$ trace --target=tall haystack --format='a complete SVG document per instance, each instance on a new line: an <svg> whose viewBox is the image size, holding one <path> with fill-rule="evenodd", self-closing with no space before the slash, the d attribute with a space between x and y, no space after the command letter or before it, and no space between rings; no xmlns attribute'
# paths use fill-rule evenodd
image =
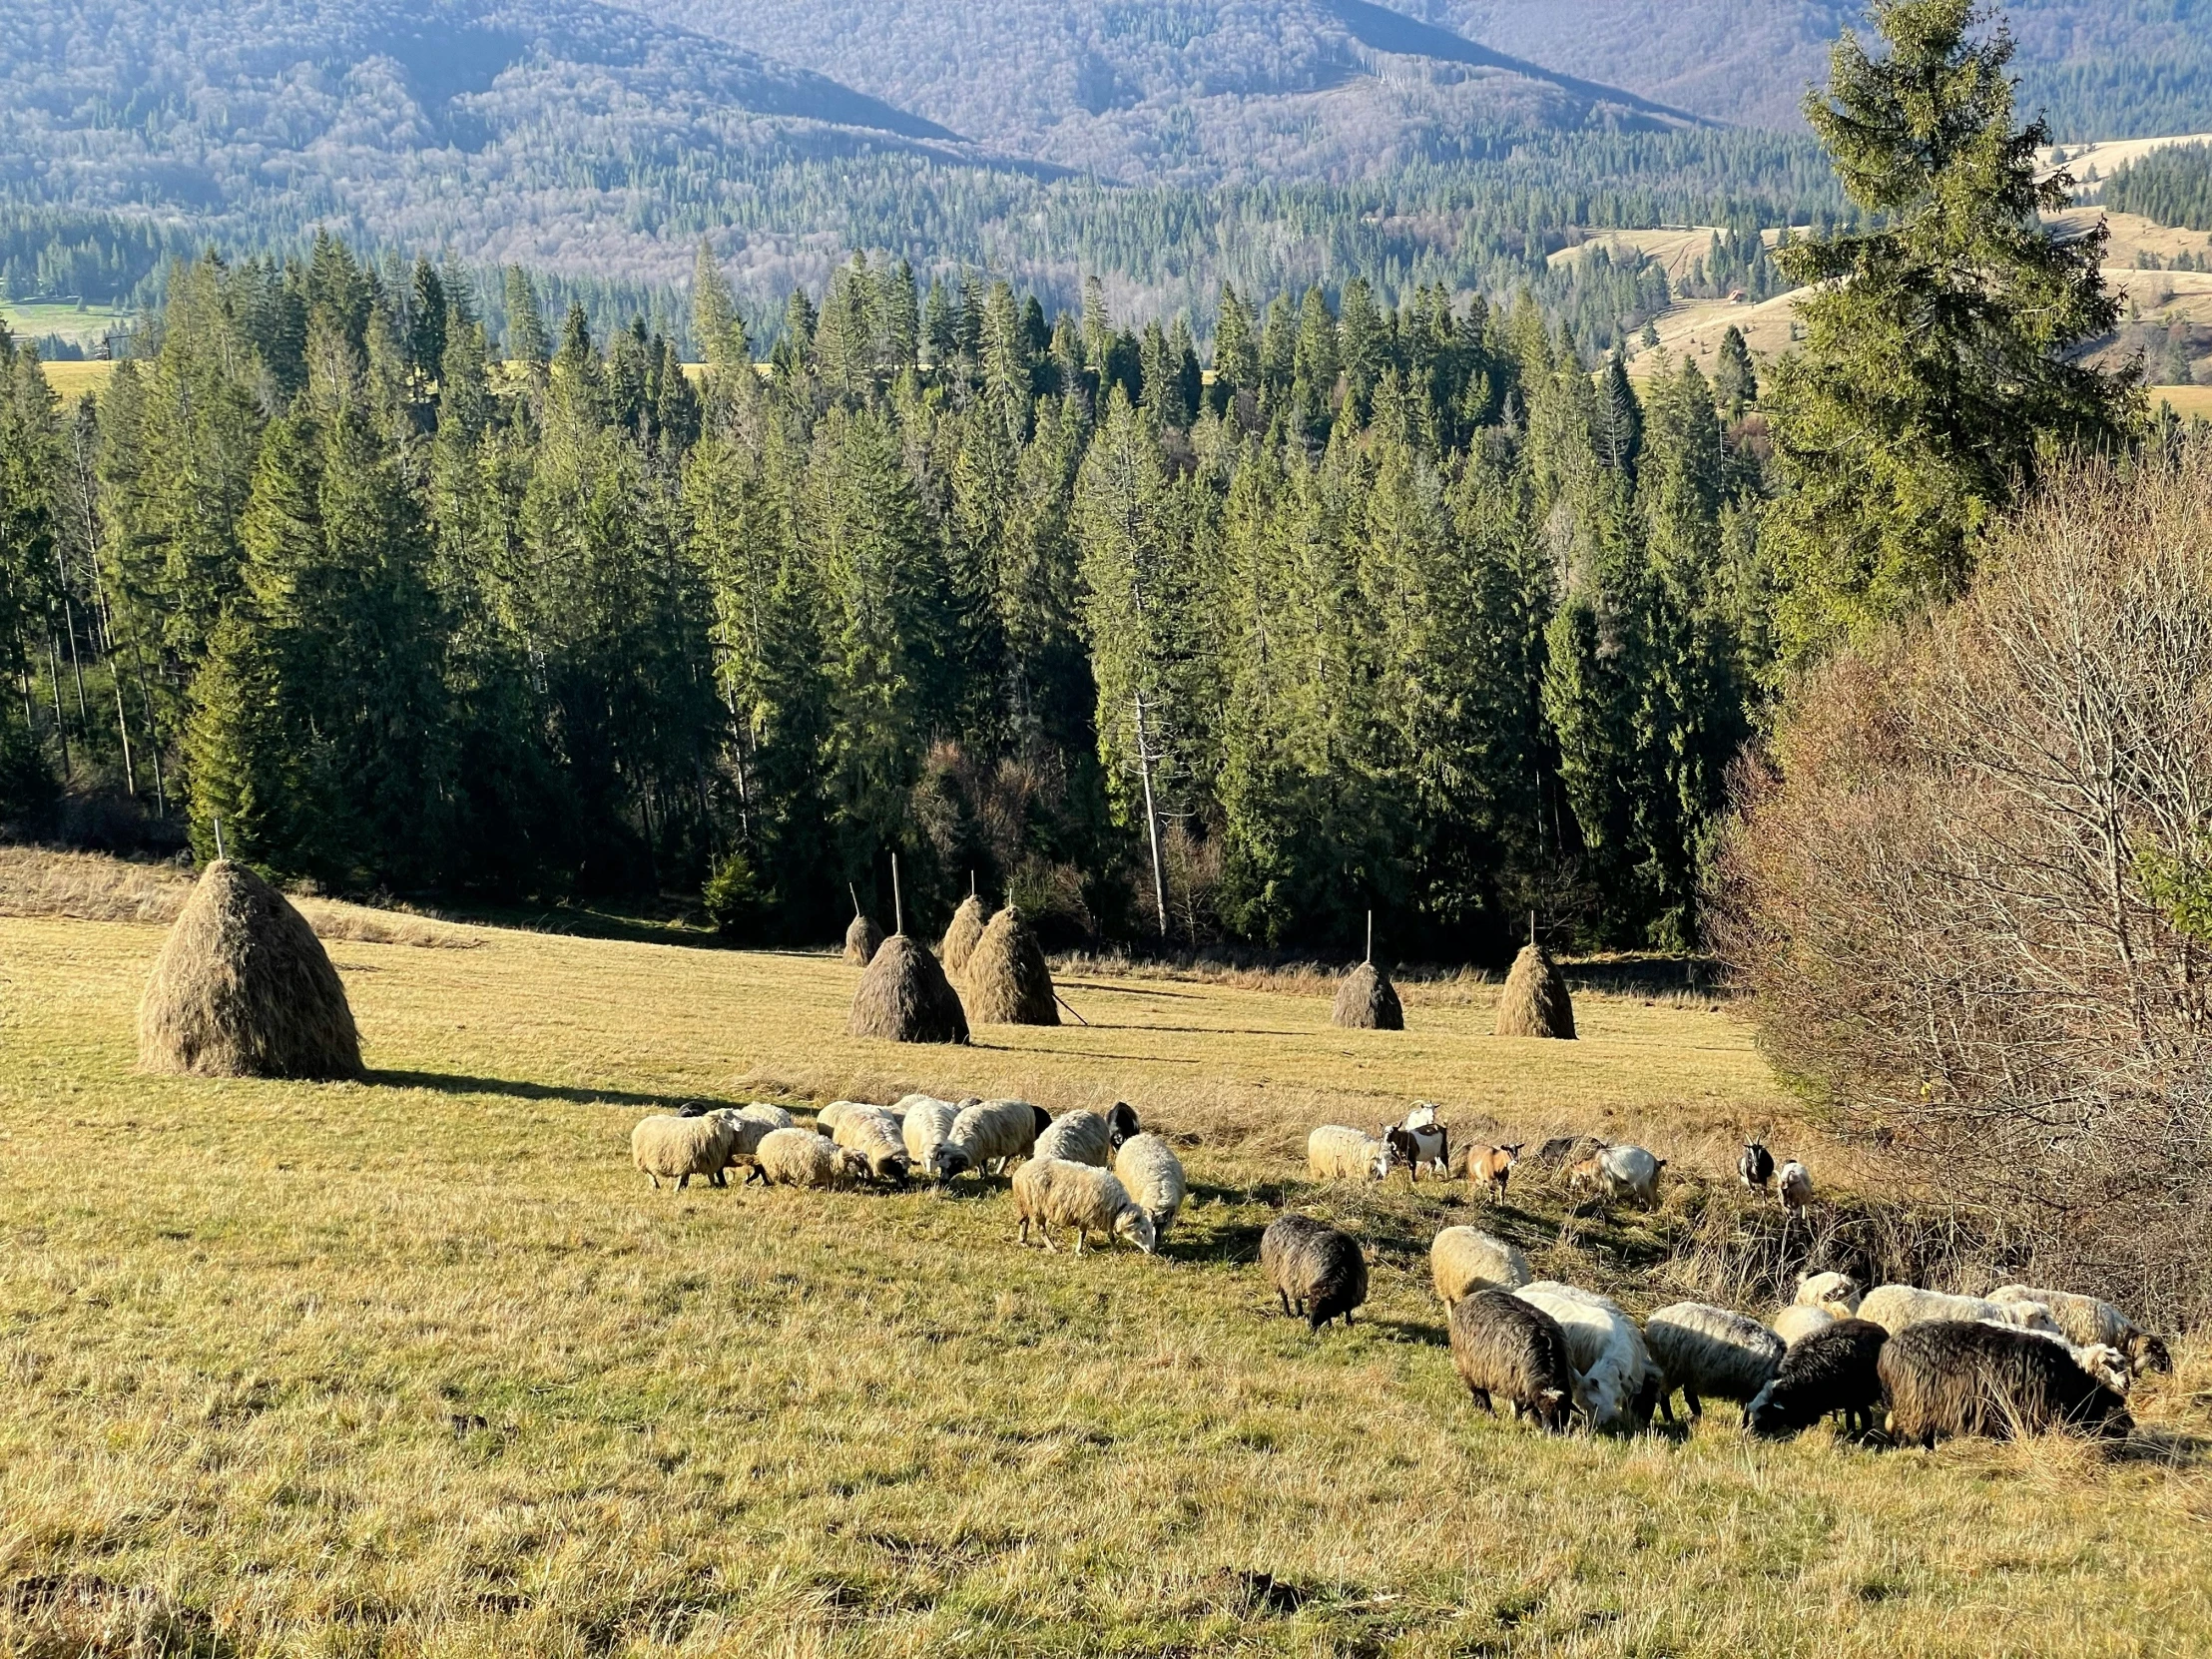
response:
<svg viewBox="0 0 2212 1659"><path fill-rule="evenodd" d="M1333 1009L1333 1025L1347 1028L1386 1030L1403 1030L1404 1021L1401 1003L1387 974L1371 961L1354 968L1341 983Z"/></svg>
<svg viewBox="0 0 2212 1659"><path fill-rule="evenodd" d="M881 942L854 991L848 1023L848 1034L902 1042L965 1043L969 1038L968 1019L960 1000L935 957L922 945L899 932Z"/></svg>
<svg viewBox="0 0 2212 1659"><path fill-rule="evenodd" d="M953 978L963 975L976 945L983 934L987 917L979 896L972 892L957 908L943 936L939 953L943 967Z"/></svg>
<svg viewBox="0 0 2212 1659"><path fill-rule="evenodd" d="M140 1062L143 1070L207 1075L315 1079L360 1078L363 1074L357 1032L341 981L307 921L285 898L246 865L221 857L208 867L173 925L148 981L140 1006Z"/></svg>
<svg viewBox="0 0 2212 1659"><path fill-rule="evenodd" d="M846 930L843 955L846 962L855 965L866 966L872 961L884 941L884 936L879 926L861 911L855 889L848 885L848 890L852 892L854 907L853 919Z"/></svg>
<svg viewBox="0 0 2212 1659"><path fill-rule="evenodd" d="M1532 941L1518 952L1501 993L1494 1030L1496 1035L1567 1039L1575 1039L1576 1033L1569 989L1559 970L1541 946Z"/></svg>
<svg viewBox="0 0 2212 1659"><path fill-rule="evenodd" d="M976 1023L1040 1025L1051 1026L1060 1024L1053 983L1047 961L1034 931L1015 905L1009 904L990 919L968 960L964 983Z"/></svg>

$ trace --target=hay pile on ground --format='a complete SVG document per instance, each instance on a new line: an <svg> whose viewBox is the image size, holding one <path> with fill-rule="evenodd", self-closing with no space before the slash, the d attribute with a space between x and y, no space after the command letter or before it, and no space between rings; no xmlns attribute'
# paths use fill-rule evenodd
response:
<svg viewBox="0 0 2212 1659"><path fill-rule="evenodd" d="M880 944L855 990L848 1020L848 1034L904 1042L965 1043L969 1036L967 1015L936 958L923 946L902 934L894 934Z"/></svg>
<svg viewBox="0 0 2212 1659"><path fill-rule="evenodd" d="M1371 961L1357 966L1342 981L1335 1000L1332 1017L1334 1025L1347 1028L1388 1030L1403 1030L1404 1022L1401 1003L1387 974Z"/></svg>
<svg viewBox="0 0 2212 1659"><path fill-rule="evenodd" d="M942 938L939 955L946 972L956 978L964 974L970 957L985 928L986 913L978 895L970 894L957 908Z"/></svg>
<svg viewBox="0 0 2212 1659"><path fill-rule="evenodd" d="M848 964L866 966L872 962L885 940L880 927L864 914L856 912L845 934L843 957Z"/></svg>
<svg viewBox="0 0 2212 1659"><path fill-rule="evenodd" d="M289 902L248 867L225 858L210 865L174 924L150 976L140 1007L140 1063L146 1071L305 1079L359 1078L363 1071L356 1030L342 984L309 924Z"/></svg>
<svg viewBox="0 0 2212 1659"><path fill-rule="evenodd" d="M1538 944L1530 943L1519 950L1500 995L1495 1026L1495 1035L1566 1039L1575 1039L1576 1033L1570 995L1565 981L1554 963Z"/></svg>
<svg viewBox="0 0 2212 1659"><path fill-rule="evenodd" d="M1060 1023L1050 970L1036 935L1016 906L1011 903L990 919L968 960L965 982L968 1002L978 1023L1054 1026Z"/></svg>

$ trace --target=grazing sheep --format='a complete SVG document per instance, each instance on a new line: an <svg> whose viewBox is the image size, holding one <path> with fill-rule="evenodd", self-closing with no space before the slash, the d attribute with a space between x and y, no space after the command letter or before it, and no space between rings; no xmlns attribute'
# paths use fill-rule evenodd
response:
<svg viewBox="0 0 2212 1659"><path fill-rule="evenodd" d="M965 1155L971 1170L981 1173L988 1167L1001 1171L1013 1160L1029 1154L1043 1124L1050 1124L1049 1116L1025 1101L997 1099L962 1107L945 1142Z"/></svg>
<svg viewBox="0 0 2212 1659"><path fill-rule="evenodd" d="M1270 1224L1261 1239L1260 1265L1276 1289L1286 1315L1299 1314L1307 1316L1312 1332L1341 1315L1349 1329L1354 1311L1368 1299L1368 1267L1358 1242L1346 1233L1315 1219L1289 1212Z"/></svg>
<svg viewBox="0 0 2212 1659"><path fill-rule="evenodd" d="M648 1176L657 1191L663 1178L673 1179L678 1189L684 1191L693 1175L705 1176L713 1186L727 1186L724 1172L735 1156L738 1139L737 1131L722 1117L712 1113L690 1119L675 1114L648 1116L634 1125L631 1143L635 1167Z"/></svg>
<svg viewBox="0 0 2212 1659"><path fill-rule="evenodd" d="M1117 1151L1124 1143L1142 1132L1142 1126L1136 1110L1126 1102L1117 1102L1106 1115L1110 1146Z"/></svg>
<svg viewBox="0 0 2212 1659"><path fill-rule="evenodd" d="M1093 1111L1077 1109L1055 1118L1036 1138L1032 1155L1038 1159L1058 1159L1104 1168L1110 1166L1113 1147L1110 1127L1106 1118Z"/></svg>
<svg viewBox="0 0 2212 1659"><path fill-rule="evenodd" d="M1432 1241L1430 1254L1432 1283L1439 1301L1448 1309L1475 1292L1488 1289L1514 1290L1529 1283L1532 1277L1523 1254L1511 1244L1470 1226L1452 1226L1439 1231Z"/></svg>
<svg viewBox="0 0 2212 1659"><path fill-rule="evenodd" d="M1645 1321L1644 1340L1661 1373L1660 1408L1674 1422L1673 1393L1679 1388L1692 1418L1702 1416L1702 1396L1724 1398L1745 1405L1774 1379L1787 1347L1782 1337L1744 1316L1705 1303L1683 1302L1658 1310Z"/></svg>
<svg viewBox="0 0 2212 1659"><path fill-rule="evenodd" d="M1856 1279L1842 1272L1829 1271L1802 1277L1794 1300L1798 1306L1823 1308L1839 1319L1857 1316L1862 1300L1862 1291Z"/></svg>
<svg viewBox="0 0 2212 1659"><path fill-rule="evenodd" d="M1188 1192L1184 1168L1169 1143L1158 1134L1138 1133L1124 1140L1116 1151L1113 1168L1117 1179L1153 1220L1156 1240L1163 1240L1179 1214Z"/></svg>
<svg viewBox="0 0 2212 1659"><path fill-rule="evenodd" d="M1592 1426L1603 1430L1647 1425L1658 1396L1661 1377L1634 1322L1610 1298L1548 1280L1517 1288L1511 1293L1555 1318L1565 1333L1574 1365L1583 1378L1584 1401Z"/></svg>
<svg viewBox="0 0 2212 1659"><path fill-rule="evenodd" d="M888 1111L878 1107L853 1106L839 1116L831 1136L836 1145L857 1152L865 1159L871 1179L882 1184L904 1187L909 1179L911 1166L903 1144L901 1125Z"/></svg>
<svg viewBox="0 0 2212 1659"><path fill-rule="evenodd" d="M2060 1345L2029 1332L1973 1321L1933 1321L1896 1333L1882 1349L1878 1369L1889 1410L1889 1430L1897 1440L1931 1446L1943 1436L1982 1435L2000 1438L2052 1428L2087 1429L2107 1437L2124 1437L2133 1427L2122 1397L2085 1373Z"/></svg>
<svg viewBox="0 0 2212 1659"><path fill-rule="evenodd" d="M824 1106L816 1112L816 1128L824 1134L833 1134L836 1125L847 1112L856 1109L877 1110L881 1109L866 1103L837 1099Z"/></svg>
<svg viewBox="0 0 2212 1659"><path fill-rule="evenodd" d="M739 1108L719 1108L712 1114L730 1126L735 1137L731 1162L752 1162L762 1138L777 1129L792 1127L792 1114L779 1107L758 1103Z"/></svg>
<svg viewBox="0 0 2212 1659"><path fill-rule="evenodd" d="M1746 1187L1765 1194L1775 1175L1775 1162L1769 1150L1757 1139L1748 1139L1745 1144L1737 1166L1740 1180Z"/></svg>
<svg viewBox="0 0 2212 1659"><path fill-rule="evenodd" d="M1778 1311L1772 1322L1772 1329L1786 1346L1794 1346L1812 1334L1837 1323L1839 1316L1826 1306L1791 1304Z"/></svg>
<svg viewBox="0 0 2212 1659"><path fill-rule="evenodd" d="M2060 1291L2009 1284L1991 1292L1988 1300L2002 1305L2031 1304L2042 1306L2068 1341L2086 1348L2101 1343L2119 1350L2137 1375L2150 1371L2170 1372L2173 1366L2165 1341L2141 1328L2114 1306L2095 1298Z"/></svg>
<svg viewBox="0 0 2212 1659"><path fill-rule="evenodd" d="M1802 1162L1793 1159L1782 1166L1777 1183L1778 1194L1784 1210L1791 1213L1801 1211L1813 1202L1813 1183L1808 1169Z"/></svg>
<svg viewBox="0 0 2212 1659"><path fill-rule="evenodd" d="M1581 1408L1580 1387L1563 1330L1549 1314L1503 1291L1480 1290L1454 1303L1448 1318L1449 1344L1457 1372L1473 1398L1494 1415L1493 1393L1505 1395L1516 1419L1528 1413L1547 1431L1564 1430L1572 1409Z"/></svg>
<svg viewBox="0 0 2212 1659"><path fill-rule="evenodd" d="M901 1138L911 1168L942 1184L965 1172L969 1166L967 1153L949 1143L950 1134L962 1108L950 1102L910 1096L902 1103L907 1108L901 1124Z"/></svg>
<svg viewBox="0 0 2212 1659"><path fill-rule="evenodd" d="M1023 1164L1013 1178L1012 1191L1020 1221L1020 1241L1026 1246L1031 1225L1037 1225L1045 1249L1056 1250L1050 1234L1053 1226L1071 1227L1076 1234L1075 1255L1082 1256L1088 1235L1096 1231L1109 1241L1126 1240L1147 1255L1156 1248L1156 1236L1151 1217L1137 1204L1111 1172L1092 1165L1045 1157L1033 1157Z"/></svg>
<svg viewBox="0 0 2212 1659"><path fill-rule="evenodd" d="M1517 1164L1523 1143L1500 1146L1479 1145L1470 1148L1464 1156L1464 1169L1469 1184L1490 1200L1502 1200L1505 1195L1510 1175Z"/></svg>
<svg viewBox="0 0 2212 1659"><path fill-rule="evenodd" d="M1309 1173L1316 1180L1381 1180L1385 1177L1393 1157L1386 1145L1358 1129L1337 1125L1324 1125L1312 1130L1308 1142Z"/></svg>
<svg viewBox="0 0 2212 1659"><path fill-rule="evenodd" d="M1909 1286L1884 1285L1869 1293L1860 1305L1857 1316L1881 1325L1894 1336L1923 1323L1985 1321L2022 1330L2058 1334L2058 1327L2041 1303L2017 1302L2002 1304L1986 1299L1949 1295Z"/></svg>
<svg viewBox="0 0 2212 1659"><path fill-rule="evenodd" d="M754 1166L746 1178L749 1184L756 1179L767 1185L785 1185L809 1188L838 1188L866 1178L869 1172L865 1157L858 1152L838 1146L828 1137L802 1127L774 1130L759 1145Z"/></svg>
<svg viewBox="0 0 2212 1659"><path fill-rule="evenodd" d="M1791 1345L1785 1353L1774 1380L1747 1404L1744 1421L1752 1432L1763 1437L1784 1437L1801 1432L1831 1413L1844 1414L1847 1431L1863 1433L1872 1431L1875 1411L1884 1398L1877 1361L1890 1336L1883 1327L1865 1319L1839 1320Z"/></svg>

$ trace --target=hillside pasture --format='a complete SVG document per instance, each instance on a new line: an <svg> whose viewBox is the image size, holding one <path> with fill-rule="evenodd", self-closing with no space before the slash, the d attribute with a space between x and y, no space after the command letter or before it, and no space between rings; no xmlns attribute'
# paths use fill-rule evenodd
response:
<svg viewBox="0 0 2212 1659"><path fill-rule="evenodd" d="M1549 1441L1472 1411L1452 1373L1423 1258L1435 1227L1476 1220L1515 1237L1543 1272L1671 1300L1659 1257L1694 1203L1728 1203L1727 1159L1748 1127L1843 1181L1845 1165L1773 1084L1736 1017L1701 995L1582 992L1576 1044L1489 1038L1494 986L1472 976L1403 980L1407 1033L1334 1030L1324 978L1173 974L1064 963L1061 988L1089 1025L982 1032L971 1050L897 1048L841 1035L853 971L828 955L732 951L401 922L389 938L333 937L372 1071L367 1084L307 1085L137 1076L132 1014L160 927L47 913L0 918L0 1650L31 1653L604 1654L2106 1654L2188 1650L2212 1630L2204 1448L2212 1365L2197 1345L2140 1400L2134 1453L2108 1462L2069 1442L1882 1454L1816 1432L1795 1445L1747 1445L1725 1405L1683 1435ZM1001 1183L898 1194L649 1188L627 1157L632 1122L685 1100L884 1098L912 1085L946 1094L1017 1092L1056 1108L1128 1099L1181 1145L1195 1200L1159 1259L1022 1252ZM1688 1175L1656 1216L1580 1216L1537 1179L1483 1210L1460 1187L1313 1188L1296 1150L1314 1121L1373 1122L1419 1095L1467 1129L1585 1128L1649 1143ZM1375 1296L1352 1331L1316 1338L1277 1315L1252 1263L1258 1231L1287 1202L1342 1219L1375 1251Z"/></svg>

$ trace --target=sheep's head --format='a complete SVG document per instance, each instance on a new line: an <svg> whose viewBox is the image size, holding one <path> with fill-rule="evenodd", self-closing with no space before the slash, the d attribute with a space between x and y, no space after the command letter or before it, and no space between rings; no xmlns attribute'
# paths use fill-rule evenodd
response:
<svg viewBox="0 0 2212 1659"><path fill-rule="evenodd" d="M963 1149L947 1145L939 1145L932 1153L933 1175L939 1182L948 1182L970 1170L972 1163L969 1153Z"/></svg>
<svg viewBox="0 0 2212 1659"><path fill-rule="evenodd" d="M1380 1181L1385 1179L1391 1168L1410 1161L1393 1138L1405 1135L1403 1130L1390 1129L1379 1141L1371 1142L1374 1152L1371 1168L1371 1178Z"/></svg>
<svg viewBox="0 0 2212 1659"><path fill-rule="evenodd" d="M1131 1204L1126 1206L1115 1216L1114 1231L1116 1235L1147 1255L1155 1253L1157 1246L1157 1232L1151 1216L1141 1207Z"/></svg>
<svg viewBox="0 0 2212 1659"><path fill-rule="evenodd" d="M1799 1305L1819 1307L1836 1314L1839 1319L1855 1316L1862 1298L1862 1292L1856 1280L1850 1275L1832 1271L1807 1276L1800 1281L1796 1298Z"/></svg>
<svg viewBox="0 0 2212 1659"><path fill-rule="evenodd" d="M871 1170L873 1177L884 1184L903 1187L908 1183L911 1171L910 1160L902 1153L884 1155L876 1161Z"/></svg>
<svg viewBox="0 0 2212 1659"><path fill-rule="evenodd" d="M2020 1330L2047 1336L2063 1336L2062 1332L2044 1303L2020 1302L2003 1305L2003 1321Z"/></svg>
<svg viewBox="0 0 2212 1659"><path fill-rule="evenodd" d="M834 1178L846 1182L864 1182L870 1178L871 1172L866 1157L855 1149L839 1148L832 1154L832 1173Z"/></svg>
<svg viewBox="0 0 2212 1659"><path fill-rule="evenodd" d="M1595 1374L1582 1378L1576 1392L1577 1405L1593 1429L1607 1429L1621 1424L1627 1416L1628 1401L1616 1376L1608 1372L1602 1375Z"/></svg>
<svg viewBox="0 0 2212 1659"><path fill-rule="evenodd" d="M2131 1369L2139 1375L2149 1372L2171 1373L2173 1367L2169 1349L2162 1339L2151 1333L2137 1331L2126 1339L2125 1352Z"/></svg>

